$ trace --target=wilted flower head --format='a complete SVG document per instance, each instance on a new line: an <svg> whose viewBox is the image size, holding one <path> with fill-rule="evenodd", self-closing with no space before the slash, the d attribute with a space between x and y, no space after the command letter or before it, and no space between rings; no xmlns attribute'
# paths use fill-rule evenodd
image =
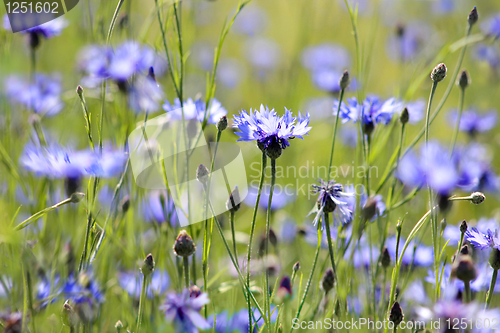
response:
<svg viewBox="0 0 500 333"><path fill-rule="evenodd" d="M61 99L61 95L62 91L60 79L54 75L51 76L43 74L37 73L34 77L32 84L29 79L25 79L18 76L10 76L5 79L4 84L6 94L12 104L20 104L24 106L29 110L42 115L52 116L58 113L62 110L63 106Z"/></svg>
<svg viewBox="0 0 500 333"><path fill-rule="evenodd" d="M174 325L176 333L197 333L198 329L205 330L209 329L211 326L204 317L199 314L204 305L209 303L208 294L203 293L196 297L191 297L189 289L184 289L182 293L178 294L172 293L168 294L165 303L159 308L165 312L166 319Z"/></svg>
<svg viewBox="0 0 500 333"><path fill-rule="evenodd" d="M320 179L318 181L321 185L313 185L313 192L318 194L316 209L317 209L317 215L313 222L315 226L320 216L334 212L336 212L336 217L343 225L349 223L352 217L352 212L349 206L348 198L354 196L354 193L345 193L343 187L340 183L335 183L335 179L328 182Z"/></svg>
<svg viewBox="0 0 500 333"><path fill-rule="evenodd" d="M168 119L178 121L182 120L183 114L184 112L184 120L188 121L194 119L202 123L206 115L209 124L217 124L221 117L226 115L227 111L215 97L210 101L208 110L205 109L206 103L200 98L194 100L190 98L183 102L183 107L181 107L181 103L177 97L172 105L167 99L163 105L163 109L167 112Z"/></svg>
<svg viewBox="0 0 500 333"><path fill-rule="evenodd" d="M237 141L252 141L256 140L260 149L265 152L270 158L275 159L281 155L282 150L289 146L289 140L297 137L303 139L303 136L307 135L311 128L309 126L309 113L303 115L299 112L298 117L293 116L292 112L285 108L285 114L280 117L275 111L261 105L259 111L250 109L250 114L245 111L240 111L239 115L234 116L234 126L240 130L236 134L241 137Z"/></svg>

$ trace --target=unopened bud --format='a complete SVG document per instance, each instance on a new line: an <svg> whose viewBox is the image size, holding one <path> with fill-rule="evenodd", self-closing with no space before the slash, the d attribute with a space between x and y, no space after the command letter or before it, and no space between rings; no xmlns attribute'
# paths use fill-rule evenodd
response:
<svg viewBox="0 0 500 333"><path fill-rule="evenodd" d="M494 270L499 270L500 268L500 250L496 249L493 249L490 255L489 262L491 266Z"/></svg>
<svg viewBox="0 0 500 333"><path fill-rule="evenodd" d="M84 90L82 87L83 86L78 85L76 89L77 94L81 97L80 98L82 97Z"/></svg>
<svg viewBox="0 0 500 333"><path fill-rule="evenodd" d="M468 248L467 244L466 244L462 246L460 250L460 254L465 255L471 254L469 252L469 246Z"/></svg>
<svg viewBox="0 0 500 333"><path fill-rule="evenodd" d="M276 247L278 242L276 234L273 229L270 228L269 231L269 242L272 246Z"/></svg>
<svg viewBox="0 0 500 333"><path fill-rule="evenodd" d="M66 300L66 301L63 305L61 316L64 325L71 327L75 327L78 323L78 315L74 310L72 306L70 305L68 300Z"/></svg>
<svg viewBox="0 0 500 333"><path fill-rule="evenodd" d="M401 124L405 124L409 122L410 117L408 109L405 107L401 113L400 116L399 121L400 119Z"/></svg>
<svg viewBox="0 0 500 333"><path fill-rule="evenodd" d="M438 82L440 82L446 77L447 71L446 65L444 63L440 63L433 69L430 76L433 81L437 83Z"/></svg>
<svg viewBox="0 0 500 333"><path fill-rule="evenodd" d="M483 203L485 199L485 195L483 193L479 192L475 192L471 194L471 201L472 203L477 205Z"/></svg>
<svg viewBox="0 0 500 333"><path fill-rule="evenodd" d="M231 193L226 203L226 209L231 212L234 213L240 209L240 201L241 203L239 192L237 185L234 190Z"/></svg>
<svg viewBox="0 0 500 333"><path fill-rule="evenodd" d="M322 287L326 294L334 287L335 281L333 270L331 268L327 270L324 275L321 282Z"/></svg>
<svg viewBox="0 0 500 333"><path fill-rule="evenodd" d="M129 195L126 195L122 200L120 204L122 212L125 213L127 212L130 207L130 199Z"/></svg>
<svg viewBox="0 0 500 333"><path fill-rule="evenodd" d="M344 71L341 77L340 82L340 88L343 90L345 90L348 86L350 82L350 78L348 70Z"/></svg>
<svg viewBox="0 0 500 333"><path fill-rule="evenodd" d="M381 265L384 269L388 267L389 267L390 263L391 263L391 259L390 254L386 246L385 248L384 246L383 251L381 257L380 263Z"/></svg>
<svg viewBox="0 0 500 333"><path fill-rule="evenodd" d="M226 114L219 119L219 120L216 125L218 131L220 132L224 131L227 128L228 122Z"/></svg>
<svg viewBox="0 0 500 333"><path fill-rule="evenodd" d="M148 73L148 77L151 79L156 82L156 78L155 76L154 69L151 65L151 67L149 67Z"/></svg>
<svg viewBox="0 0 500 333"><path fill-rule="evenodd" d="M148 276L154 271L155 265L155 263L152 254L148 254L144 260L142 265L141 270L144 276L144 277Z"/></svg>
<svg viewBox="0 0 500 333"><path fill-rule="evenodd" d="M194 285L189 288L190 296L190 298L196 298L202 294L202 293L199 287L195 285Z"/></svg>
<svg viewBox="0 0 500 333"><path fill-rule="evenodd" d="M467 88L468 87L470 83L470 79L467 71L465 70L463 70L457 82L458 86L463 89Z"/></svg>
<svg viewBox="0 0 500 333"><path fill-rule="evenodd" d="M471 256L467 254L460 254L456 259L452 266L451 275L464 282L469 282L477 277L477 272L473 261Z"/></svg>
<svg viewBox="0 0 500 333"><path fill-rule="evenodd" d="M373 197L369 197L366 202L363 208L362 209L361 213L364 219L367 221L371 220L376 214L377 212L377 200Z"/></svg>
<svg viewBox="0 0 500 333"><path fill-rule="evenodd" d="M119 320L118 320L115 325L115 330L116 328L117 333L120 333L123 328L124 327L122 322Z"/></svg>
<svg viewBox="0 0 500 333"><path fill-rule="evenodd" d="M389 321L393 323L394 323L394 327L396 327L402 322L404 318L404 314L399 303L397 301L392 305L389 316Z"/></svg>
<svg viewBox="0 0 500 333"><path fill-rule="evenodd" d="M202 164L200 164L197 169L196 173L196 177L198 181L204 185L206 185L208 180L209 175L209 171L207 167Z"/></svg>
<svg viewBox="0 0 500 333"><path fill-rule="evenodd" d="M78 203L84 198L85 194L81 192L74 192L70 197L70 201L73 203Z"/></svg>
<svg viewBox="0 0 500 333"><path fill-rule="evenodd" d="M293 269L293 271L296 272L300 269L300 262L298 261L294 264Z"/></svg>
<svg viewBox="0 0 500 333"><path fill-rule="evenodd" d="M466 234L464 233L468 230L468 226L466 221L464 219L461 223L459 228L461 233L464 234Z"/></svg>
<svg viewBox="0 0 500 333"><path fill-rule="evenodd" d="M181 230L175 242L174 243L174 251L177 256L182 257L188 257L195 253L196 249L195 243L194 243L193 239L189 236L185 230Z"/></svg>
<svg viewBox="0 0 500 333"><path fill-rule="evenodd" d="M468 17L468 22L470 26L473 26L478 20L478 13L476 8L475 5L469 14Z"/></svg>

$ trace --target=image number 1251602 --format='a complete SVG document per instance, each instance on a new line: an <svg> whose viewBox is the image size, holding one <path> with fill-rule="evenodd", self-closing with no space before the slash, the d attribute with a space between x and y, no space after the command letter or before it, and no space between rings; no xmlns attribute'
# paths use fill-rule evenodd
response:
<svg viewBox="0 0 500 333"><path fill-rule="evenodd" d="M57 18L63 15L75 7L79 0L4 0L7 15L12 32L18 32L34 28Z"/></svg>

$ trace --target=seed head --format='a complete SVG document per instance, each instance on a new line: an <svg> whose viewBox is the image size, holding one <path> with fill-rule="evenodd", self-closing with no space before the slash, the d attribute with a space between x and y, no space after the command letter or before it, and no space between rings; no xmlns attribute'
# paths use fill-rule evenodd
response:
<svg viewBox="0 0 500 333"><path fill-rule="evenodd" d="M433 81L437 83L437 82L441 82L446 76L447 70L446 66L444 63L440 63L433 69L430 76Z"/></svg>
<svg viewBox="0 0 500 333"><path fill-rule="evenodd" d="M218 131L221 132L225 130L227 128L228 122L226 115L223 115L219 120L216 125Z"/></svg>
<svg viewBox="0 0 500 333"><path fill-rule="evenodd" d="M463 89L467 88L470 84L470 78L468 72L465 70L463 70L460 75L459 80L458 78L457 85L462 89Z"/></svg>
<svg viewBox="0 0 500 333"><path fill-rule="evenodd" d="M348 86L350 82L350 78L348 70L344 71L341 77L340 82L340 88L343 90L345 90Z"/></svg>
<svg viewBox="0 0 500 333"><path fill-rule="evenodd" d="M81 192L74 192L70 197L70 201L73 203L77 203L81 201L84 198L85 194Z"/></svg>
<svg viewBox="0 0 500 333"><path fill-rule="evenodd" d="M181 230L175 242L174 243L174 252L177 256L182 257L188 257L195 253L196 249L195 243L194 243L193 239L189 236L185 230Z"/></svg>
<svg viewBox="0 0 500 333"><path fill-rule="evenodd" d="M468 17L468 22L470 26L473 26L478 20L478 13L476 8L475 5L469 14Z"/></svg>

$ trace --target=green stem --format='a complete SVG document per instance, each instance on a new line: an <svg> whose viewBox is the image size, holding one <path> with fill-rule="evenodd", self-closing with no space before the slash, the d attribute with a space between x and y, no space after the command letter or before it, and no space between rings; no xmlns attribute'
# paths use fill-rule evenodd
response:
<svg viewBox="0 0 500 333"><path fill-rule="evenodd" d="M321 224L319 221L318 223L317 231L318 235L318 240L317 247L314 260L313 261L313 265L307 282L305 291L299 306L297 313L292 321L292 323L297 321L299 317L304 304L311 284L318 258L321 247L322 235L321 228ZM293 330L293 325L290 331L291 333Z"/></svg>
<svg viewBox="0 0 500 333"><path fill-rule="evenodd" d="M470 282L471 281L464 281L464 293L465 303L469 303L472 299L471 295Z"/></svg>
<svg viewBox="0 0 500 333"><path fill-rule="evenodd" d="M446 90L444 94L431 117L430 116L429 124L431 124L437 116L444 105L455 83L457 78L466 52L467 44L462 48L457 65ZM414 139L409 145L404 152L402 156L404 156L415 146L425 133L425 129L422 129L417 135ZM395 165L386 174L380 183L375 193L379 193L389 178L395 170ZM471 27L469 24L466 34L466 38L470 35Z"/></svg>
<svg viewBox="0 0 500 333"><path fill-rule="evenodd" d="M141 332L140 331L141 324L142 320L144 304L146 295L146 293L147 277L143 275L143 279L140 297L139 307L138 311L137 324L137 333Z"/></svg>
<svg viewBox="0 0 500 333"><path fill-rule="evenodd" d="M326 229L328 244L329 248L329 252L333 273L334 273L335 281L337 281L336 270L336 266L334 257L333 244L332 238L331 235L329 217L329 213L325 213L324 216L324 224Z"/></svg>
<svg viewBox="0 0 500 333"><path fill-rule="evenodd" d="M67 204L72 202L72 198L68 198L52 206L46 208L34 214L22 222L17 225L14 229L15 231L20 230L26 227L47 213L60 207ZM83 195L83 192L79 194Z"/></svg>
<svg viewBox="0 0 500 333"><path fill-rule="evenodd" d="M341 105L343 98L345 89L342 89L340 93L339 102L337 110L337 114L335 122L333 135L332 142L329 164L327 171L328 172L327 179L330 180L330 170L332 166L333 161L334 149L338 125L339 116Z"/></svg>
<svg viewBox="0 0 500 333"><path fill-rule="evenodd" d="M486 299L485 306L486 310L489 307L494 291L497 279L498 273L498 269L494 269L491 280L490 285L488 290Z"/></svg>
<svg viewBox="0 0 500 333"><path fill-rule="evenodd" d="M186 288L189 288L190 286L189 269L189 257L185 256L183 258L184 273L185 283Z"/></svg>
<svg viewBox="0 0 500 333"><path fill-rule="evenodd" d="M235 232L234 211L231 211L230 214L230 222L232 235L233 247L234 255L236 259L236 261L239 265L237 250L237 246Z"/></svg>
<svg viewBox="0 0 500 333"><path fill-rule="evenodd" d="M464 102L465 93L465 89L461 87L460 91L459 106L457 121L450 150L450 156L452 155L455 147L459 131L461 118L462 117Z"/></svg>
<svg viewBox="0 0 500 333"><path fill-rule="evenodd" d="M269 242L270 232L271 212L271 208L273 193L274 188L276 179L276 159L271 159L271 182L269 196L267 211L266 226L266 234L265 247L266 261L269 260ZM265 271L265 294L267 309L267 317L270 318L271 316L271 310L269 288L269 271L267 268ZM272 327L271 323L268 327L268 332L271 332Z"/></svg>
<svg viewBox="0 0 500 333"><path fill-rule="evenodd" d="M265 170L267 163L267 157L264 151L262 153L261 172L261 176L255 204L252 218L250 236L248 246L246 271L247 269L246 280L246 284L250 286L250 267L252 250L252 246L255 230L256 218L259 206L260 199L263 185L265 176ZM252 321L252 310L250 300L248 299L247 303L249 314L249 324L250 332L253 332Z"/></svg>

